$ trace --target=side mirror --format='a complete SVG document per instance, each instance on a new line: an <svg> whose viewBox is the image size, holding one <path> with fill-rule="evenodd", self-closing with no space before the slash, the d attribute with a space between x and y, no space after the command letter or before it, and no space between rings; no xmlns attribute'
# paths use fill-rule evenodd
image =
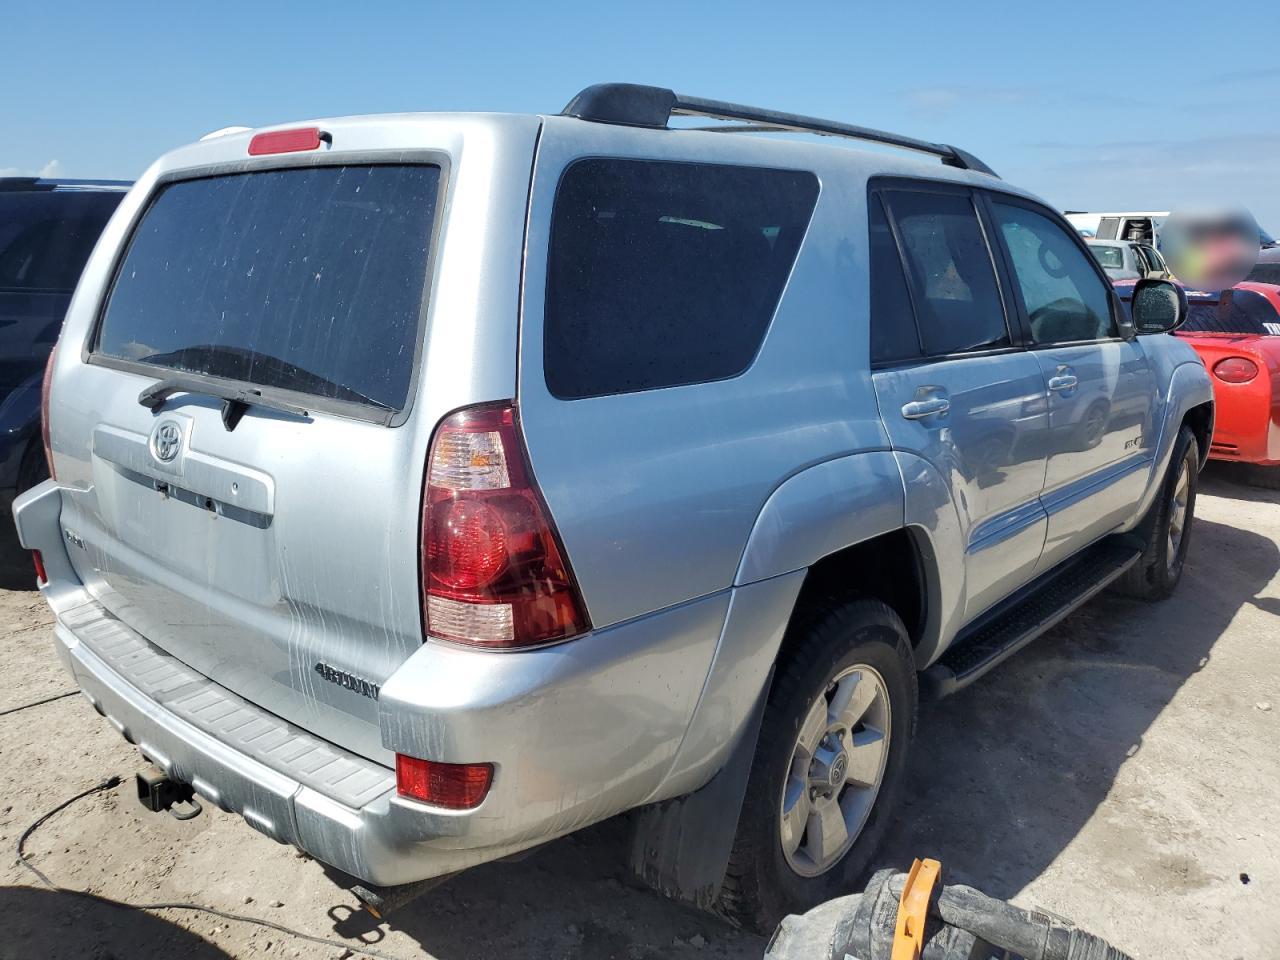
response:
<svg viewBox="0 0 1280 960"><path fill-rule="evenodd" d="M1142 279L1135 284L1131 305L1132 320L1137 333L1141 335L1172 332L1184 323L1188 314L1188 300L1181 286L1167 280Z"/></svg>

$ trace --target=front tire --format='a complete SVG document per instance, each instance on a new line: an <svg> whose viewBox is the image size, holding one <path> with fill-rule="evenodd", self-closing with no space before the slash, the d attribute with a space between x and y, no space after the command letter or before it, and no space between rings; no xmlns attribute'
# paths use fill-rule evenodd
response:
<svg viewBox="0 0 1280 960"><path fill-rule="evenodd" d="M1159 600L1171 594L1181 577L1190 543L1200 467L1198 444L1192 429L1183 425L1176 440L1168 472L1159 497L1148 518L1137 530L1144 539L1144 549L1141 557L1116 583L1117 589L1126 595L1150 601Z"/></svg>
<svg viewBox="0 0 1280 960"><path fill-rule="evenodd" d="M801 913L826 900L851 892L867 871L890 822L904 778L909 744L914 732L917 699L916 672L906 631L895 611L877 600L847 600L832 596L808 605L789 628L786 648L769 695L721 897L721 912L738 924L767 935L786 914Z"/></svg>

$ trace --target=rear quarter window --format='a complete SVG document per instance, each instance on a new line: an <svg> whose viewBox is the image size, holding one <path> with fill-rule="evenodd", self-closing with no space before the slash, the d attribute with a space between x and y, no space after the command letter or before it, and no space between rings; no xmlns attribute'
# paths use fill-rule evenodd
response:
<svg viewBox="0 0 1280 960"><path fill-rule="evenodd" d="M552 218L545 304L544 369L549 392L562 399L579 399L724 379L744 373L760 347L796 257L819 193L817 177L810 172L677 162L592 157L569 165L558 186Z"/></svg>

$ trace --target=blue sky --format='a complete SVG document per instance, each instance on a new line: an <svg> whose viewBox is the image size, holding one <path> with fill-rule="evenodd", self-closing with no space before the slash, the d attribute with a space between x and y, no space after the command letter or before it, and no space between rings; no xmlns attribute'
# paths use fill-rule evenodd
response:
<svg viewBox="0 0 1280 960"><path fill-rule="evenodd" d="M0 170L6 173L52 172L74 177L133 177L161 152L228 124L258 125L319 116L406 110L557 111L580 87L606 79L654 83L691 93L837 118L962 145L1007 177L1067 209L1169 208L1240 203L1273 232L1280 232L1280 123L1280 41L1266 1L1171 2L947 3L580 3L558 0L518 3L281 3L226 0L194 8L123 2L115 4L12 4L0 31Z"/></svg>

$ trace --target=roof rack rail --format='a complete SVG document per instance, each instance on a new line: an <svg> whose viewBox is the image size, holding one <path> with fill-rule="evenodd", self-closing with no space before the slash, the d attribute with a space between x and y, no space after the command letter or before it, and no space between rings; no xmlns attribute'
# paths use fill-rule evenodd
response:
<svg viewBox="0 0 1280 960"><path fill-rule="evenodd" d="M694 116L747 122L746 127L702 128L729 131L772 132L799 132L842 137L885 144L937 156L947 165L998 177L993 170L973 155L957 147L845 123L727 102L677 94L670 89L630 83L604 83L585 88L566 105L560 115L598 122L665 129L671 116Z"/></svg>

